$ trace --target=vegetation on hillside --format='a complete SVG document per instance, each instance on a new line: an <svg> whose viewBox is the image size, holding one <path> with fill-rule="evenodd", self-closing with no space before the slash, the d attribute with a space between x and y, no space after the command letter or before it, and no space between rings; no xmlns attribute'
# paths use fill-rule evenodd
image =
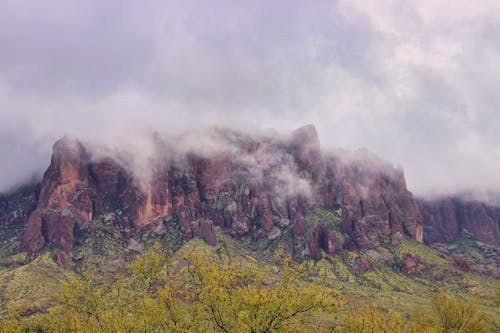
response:
<svg viewBox="0 0 500 333"><path fill-rule="evenodd" d="M137 240L134 248L119 240L103 221L96 220L97 230L87 237L78 240L78 247L64 253L68 269L61 268L54 260L53 252L48 249L35 258L19 252L14 238L0 239L0 332L329 332L333 333L422 332L436 333L445 332L500 332L500 326L493 321L500 317L500 288L495 292L495 277L499 270L472 239L464 238L452 244L438 244L431 248L412 240L397 238L368 250L340 251L334 255L322 254L322 259L315 261L307 256L305 240L295 243L290 226L285 226L276 238L256 240L250 237L235 238L216 228L218 248L214 249L197 238L185 243L179 230L172 223L161 237L155 234L131 235ZM343 238L339 225L340 213L317 206L305 220L309 227L328 220L338 240ZM425 269L415 275L405 274L401 269L405 253L410 253L424 264ZM471 266L472 270L462 271L452 260L454 255L463 256Z"/></svg>
<svg viewBox="0 0 500 333"><path fill-rule="evenodd" d="M458 332L469 333L494 332L493 321L481 309L473 299L464 300L444 293L433 294L430 299L430 307L422 306L415 307L411 313L383 309L367 300L342 295L319 277L313 280L308 277L305 264L296 264L284 255L279 258L280 264L271 269L264 268L250 261L231 260L198 241L185 246L173 256L166 255L159 246L155 246L112 275L103 275L89 267L78 274L67 274L59 293L54 295L53 306L45 313L28 316L14 309L1 322L0 332L253 332L330 332L335 333L420 332L439 333Z"/></svg>

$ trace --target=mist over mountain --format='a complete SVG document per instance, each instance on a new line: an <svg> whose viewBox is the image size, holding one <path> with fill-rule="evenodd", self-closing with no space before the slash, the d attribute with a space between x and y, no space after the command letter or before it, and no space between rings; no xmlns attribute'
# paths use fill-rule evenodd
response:
<svg viewBox="0 0 500 333"><path fill-rule="evenodd" d="M500 179L497 175L500 162L500 128L499 98L495 88L499 78L499 5L497 1L453 2L453 16L447 1L322 1L253 2L215 1L67 1L54 0L42 3L21 4L10 1L0 2L0 148L4 157L0 161L0 191L6 191L42 172L48 165L52 143L66 133L82 139L142 152L144 139L152 131L174 136L188 130L209 128L214 125L254 131L275 128L282 133L311 122L317 126L323 149L343 148L350 150L365 147L385 159L404 167L409 189L423 197L430 193L487 192L500 189Z"/></svg>
<svg viewBox="0 0 500 333"><path fill-rule="evenodd" d="M500 2L496 0L312 0L271 1L267 0L61 0L27 1L0 0L0 295L0 332L394 332L497 332L500 327L500 94Z"/></svg>

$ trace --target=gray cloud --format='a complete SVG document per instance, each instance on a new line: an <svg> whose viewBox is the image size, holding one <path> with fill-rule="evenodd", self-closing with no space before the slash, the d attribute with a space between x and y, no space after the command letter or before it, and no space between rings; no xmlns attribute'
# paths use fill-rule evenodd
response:
<svg viewBox="0 0 500 333"><path fill-rule="evenodd" d="M494 190L500 189L500 178L496 176L500 165L500 96L495 89L500 77L500 6L497 1L402 1L359 0L319 1L193 1L53 0L30 2L3 0L0 4L0 160L0 190L5 190L36 173L40 174L48 164L52 142L66 132L89 141L136 145L134 138L151 129L171 133L215 124L234 127L288 130L306 123L316 123L325 148L341 147L351 149L363 146L404 167L409 188L420 194L461 191L468 188Z"/></svg>

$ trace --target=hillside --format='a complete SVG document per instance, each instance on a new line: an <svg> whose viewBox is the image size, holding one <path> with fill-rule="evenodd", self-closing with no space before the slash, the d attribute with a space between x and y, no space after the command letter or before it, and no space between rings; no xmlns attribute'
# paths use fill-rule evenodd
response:
<svg viewBox="0 0 500 333"><path fill-rule="evenodd" d="M0 197L0 315L5 316L12 308L26 316L44 311L53 304L62 281L90 270L105 278L120 270L137 255L159 242L165 254L174 254L199 238L220 256L235 262L254 263L265 271L279 270L280 262L277 253L290 257L307 268L306 280L314 282L326 277L327 287L353 299L368 299L382 309L410 312L418 305L427 306L429 297L436 291L445 291L463 297L478 297L482 308L493 317L500 315L500 309L492 305L495 287L500 276L500 209L485 203L456 198L430 200L416 199L406 187L403 171L367 152L323 152L313 126L305 126L287 136L269 135L257 136L220 129L210 132L210 151L199 147L179 148L171 142L154 137L155 152L148 160L149 169L138 171L129 155L90 147L75 139L66 137L55 143L51 163L41 182Z"/></svg>

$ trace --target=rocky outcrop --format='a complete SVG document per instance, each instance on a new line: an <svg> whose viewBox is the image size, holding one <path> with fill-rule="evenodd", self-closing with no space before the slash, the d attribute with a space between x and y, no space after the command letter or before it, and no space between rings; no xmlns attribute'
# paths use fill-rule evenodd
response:
<svg viewBox="0 0 500 333"><path fill-rule="evenodd" d="M360 151L341 158L334 159L331 164L333 168L332 172L333 176L339 183L335 188L337 193L331 193L337 196L342 208L342 223L343 229L357 246L363 249L372 247L379 242L389 242L391 235L408 236L422 242L423 236L422 217L413 197L406 187L403 171L379 160L371 154L365 151Z"/></svg>
<svg viewBox="0 0 500 333"><path fill-rule="evenodd" d="M42 249L46 244L65 250L71 250L73 246L73 238L75 225L81 230L88 229L88 225L92 221L93 209L91 196L93 191L90 186L87 166L89 157L82 144L77 140L66 137L54 143L51 163L43 178L36 210L29 216L27 228L21 237L21 249L29 252L36 253Z"/></svg>
<svg viewBox="0 0 500 333"><path fill-rule="evenodd" d="M191 237L199 237L205 240L207 244L208 244L214 247L218 245L216 236L213 227L212 221L205 219L198 219L192 222L192 233Z"/></svg>
<svg viewBox="0 0 500 333"><path fill-rule="evenodd" d="M417 275L421 273L426 268L425 266L418 257L413 255L409 253L404 253L401 260L401 268L404 273L408 275Z"/></svg>
<svg viewBox="0 0 500 333"><path fill-rule="evenodd" d="M35 211L29 216L28 223L25 229L20 238L21 250L32 253L37 253L42 250L45 245L45 239L42 230L43 225L41 216L39 211Z"/></svg>
<svg viewBox="0 0 500 333"><path fill-rule="evenodd" d="M62 251L58 250L55 250L53 254L53 260L62 268L66 269L67 267L67 260L65 255Z"/></svg>
<svg viewBox="0 0 500 333"><path fill-rule="evenodd" d="M16 191L5 195L0 194L0 227L4 226L23 225L27 223L28 218L32 211L36 209L40 188L39 184L24 185Z"/></svg>
<svg viewBox="0 0 500 333"><path fill-rule="evenodd" d="M500 207L492 207L487 204L475 201L469 202L460 201L457 205L457 216L460 225L463 232L469 234L472 238L490 244L500 246Z"/></svg>
<svg viewBox="0 0 500 333"><path fill-rule="evenodd" d="M423 215L424 229L424 241L429 244L436 243L447 243L456 239L460 234L464 234L482 242L494 245L500 246L500 208L476 201L459 198L443 198L432 200L418 200L418 204Z"/></svg>
<svg viewBox="0 0 500 333"><path fill-rule="evenodd" d="M339 250L338 242L335 237L331 229L328 224L324 223L320 223L314 227L309 237L308 247L309 255L314 259L319 259L322 257L321 252L322 251L329 255L333 255L337 251Z"/></svg>
<svg viewBox="0 0 500 333"><path fill-rule="evenodd" d="M350 264L351 267L350 267L353 274L358 275L362 274L370 269L373 265L366 257L359 255L355 257L354 257Z"/></svg>
<svg viewBox="0 0 500 333"><path fill-rule="evenodd" d="M365 151L324 153L321 149L318 136L314 127L309 125L295 131L287 138L274 135L256 137L227 130L215 130L210 140L217 148L207 152L197 149L180 152L173 146L156 138L157 154L150 159L147 179L136 177L130 166L114 154L94 156L79 141L66 137L55 143L51 163L42 180L40 193L35 211L30 214L27 227L21 237L21 248L35 254L48 245L65 251L73 248L75 235L83 235L93 231L95 218L107 213L115 224L124 224L127 231L131 228L146 232L169 223L177 223L186 240L195 237L203 237L211 246L218 246L214 228L219 228L235 237L250 236L255 239L279 237L283 228L292 228L295 239L306 239L306 251L314 258L321 258L321 249L330 255L347 248L371 248L382 242L387 242L395 235L422 240L422 218L411 193L406 188L403 171L379 159ZM335 238L331 225L324 223L309 225L306 220L314 205L342 212L342 230L348 237L344 244Z"/></svg>
<svg viewBox="0 0 500 333"><path fill-rule="evenodd" d="M466 259L462 256L458 255L454 255L453 258L453 260L456 266L463 271L467 272L471 271L470 267L468 264Z"/></svg>
<svg viewBox="0 0 500 333"><path fill-rule="evenodd" d="M307 178L312 179L313 184L321 185L322 180L321 178L325 176L326 168L325 161L322 154L318 135L314 126L312 125L307 125L294 131L290 140L289 150L297 166L298 170Z"/></svg>
<svg viewBox="0 0 500 333"><path fill-rule="evenodd" d="M449 242L455 240L459 233L460 229L459 222L457 218L455 203L452 199L440 199L442 200L430 201L417 201L423 217L424 227L424 240L426 243Z"/></svg>

